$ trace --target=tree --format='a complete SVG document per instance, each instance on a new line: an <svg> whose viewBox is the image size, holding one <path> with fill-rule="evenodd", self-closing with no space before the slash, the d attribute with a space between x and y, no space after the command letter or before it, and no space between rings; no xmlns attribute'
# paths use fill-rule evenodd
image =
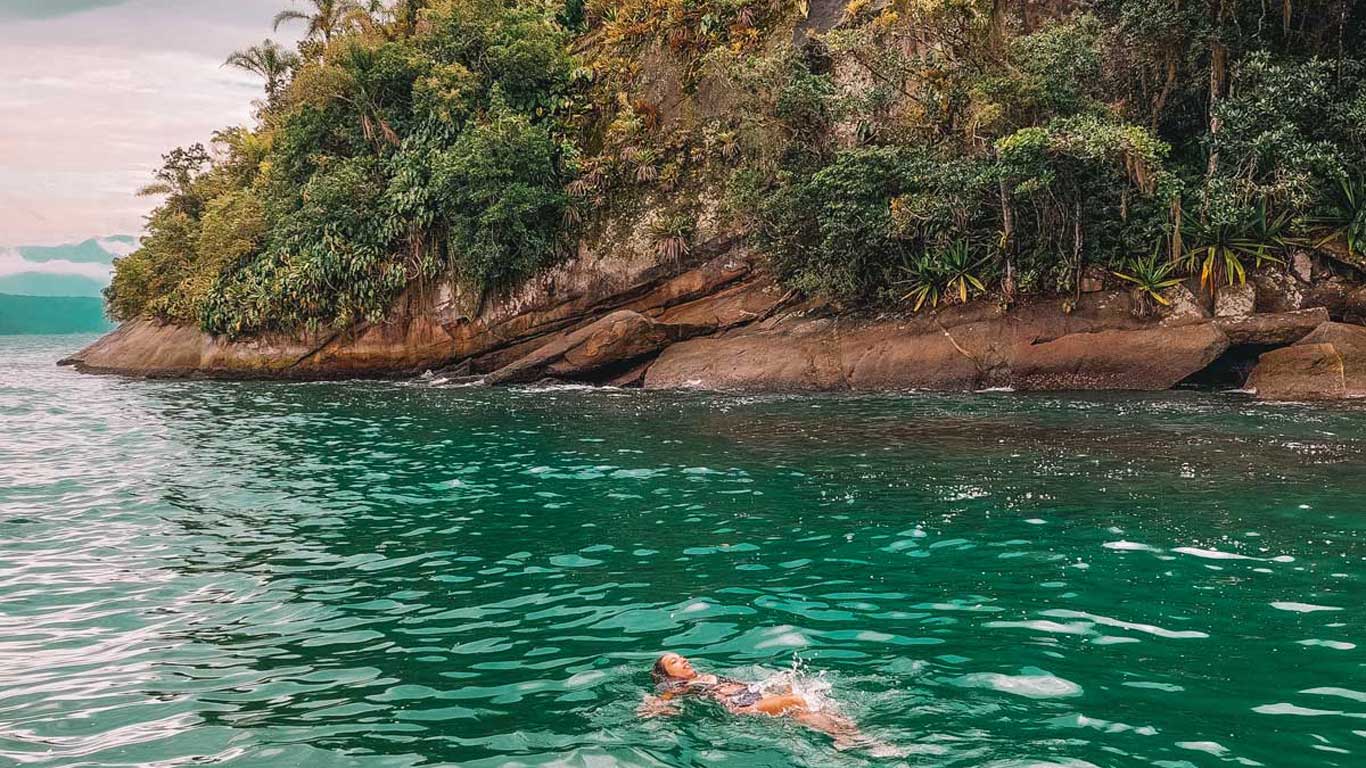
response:
<svg viewBox="0 0 1366 768"><path fill-rule="evenodd" d="M175 149L163 156L163 166L154 173L155 182L140 189L137 194L144 196L167 195L165 207L176 212L196 218L198 217L205 201L195 188L196 181L212 159L203 144L197 143L188 147Z"/></svg>
<svg viewBox="0 0 1366 768"><path fill-rule="evenodd" d="M268 38L263 43L232 54L226 60L224 66L232 66L261 76L265 81L268 100L272 103L277 99L292 69L298 65L300 59L297 54L284 48Z"/></svg>
<svg viewBox="0 0 1366 768"><path fill-rule="evenodd" d="M291 9L283 10L275 16L273 23L276 30L286 23L294 21L302 21L307 23L306 39L321 37L324 42L330 42L331 38L347 26L348 16L357 11L364 11L363 6L355 0L307 0L313 8L312 13Z"/></svg>

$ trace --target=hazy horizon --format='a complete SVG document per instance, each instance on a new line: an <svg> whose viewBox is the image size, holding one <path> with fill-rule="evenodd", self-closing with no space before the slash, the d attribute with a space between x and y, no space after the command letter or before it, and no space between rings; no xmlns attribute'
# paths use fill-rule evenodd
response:
<svg viewBox="0 0 1366 768"><path fill-rule="evenodd" d="M138 197L135 190L148 183L164 152L176 146L208 141L215 130L252 121L252 101L262 96L260 81L252 75L221 66L229 53L269 37L293 45L294 29L270 30L273 14L294 4L283 0L0 0L0 137L0 246L78 243L92 237L139 234L155 199Z"/></svg>

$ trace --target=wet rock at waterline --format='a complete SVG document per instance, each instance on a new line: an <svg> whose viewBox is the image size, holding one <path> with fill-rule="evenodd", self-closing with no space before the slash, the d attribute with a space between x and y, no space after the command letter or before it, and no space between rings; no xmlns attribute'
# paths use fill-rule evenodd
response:
<svg viewBox="0 0 1366 768"><path fill-rule="evenodd" d="M1274 350L1262 355L1248 382L1259 398L1270 400L1322 400L1366 397L1366 328L1338 323L1325 323L1292 346Z"/></svg>
<svg viewBox="0 0 1366 768"><path fill-rule="evenodd" d="M388 320L337 331L231 340L149 320L132 321L66 361L82 370L150 376L317 379L414 375L430 369L483 377L494 385L547 379L634 387L777 391L971 390L1007 387L1022 390L1160 390L1181 386L1252 387L1265 399L1321 399L1353 396L1366 388L1352 373L1357 358L1366 361L1366 329L1333 323L1366 306L1361 287L1336 276L1302 288L1294 275L1276 272L1254 274L1247 290L1223 289L1216 318L1201 295L1183 283L1165 292L1166 306L1145 304L1131 291L1085 293L1065 307L1058 298L1029 299L1007 307L990 299L923 312L876 315L841 312L819 302L804 301L781 286L731 243L723 242L684 265L582 256L512 295L468 297L449 287L406 294Z"/></svg>
<svg viewBox="0 0 1366 768"><path fill-rule="evenodd" d="M709 331L708 326L661 323L632 310L621 310L541 347L517 361L487 376L488 384L530 383L545 378L591 381L640 359L657 353L668 345Z"/></svg>
<svg viewBox="0 0 1366 768"><path fill-rule="evenodd" d="M696 339L669 347L644 375L645 388L693 388L770 391L836 390L870 391L919 389L952 391L1004 387L1022 390L1168 390L1217 359L1229 347L1226 335L1210 322L1186 327L1102 328L1059 333L1047 323L1032 325L1012 315L953 327L930 327L902 322L801 321L766 329L748 330L718 338Z"/></svg>

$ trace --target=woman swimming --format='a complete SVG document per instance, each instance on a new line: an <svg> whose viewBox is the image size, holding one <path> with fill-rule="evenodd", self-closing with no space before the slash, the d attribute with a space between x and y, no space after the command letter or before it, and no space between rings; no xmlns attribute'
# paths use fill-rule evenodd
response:
<svg viewBox="0 0 1366 768"><path fill-rule="evenodd" d="M675 653L667 653L657 660L651 671L657 695L647 696L638 711L642 717L655 717L677 713L675 700L690 696L715 701L732 713L788 717L808 727L833 736L838 749L873 746L883 746L862 737L853 721L831 713L819 711L804 697L789 686L771 692L763 686L697 672L687 658Z"/></svg>

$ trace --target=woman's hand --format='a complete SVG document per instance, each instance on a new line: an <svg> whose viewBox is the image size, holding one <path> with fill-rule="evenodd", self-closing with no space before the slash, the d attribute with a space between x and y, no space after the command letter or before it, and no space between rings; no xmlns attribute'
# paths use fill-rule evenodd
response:
<svg viewBox="0 0 1366 768"><path fill-rule="evenodd" d="M647 695L637 710L637 715L643 719L648 719L676 714L679 710L674 703L658 697Z"/></svg>

